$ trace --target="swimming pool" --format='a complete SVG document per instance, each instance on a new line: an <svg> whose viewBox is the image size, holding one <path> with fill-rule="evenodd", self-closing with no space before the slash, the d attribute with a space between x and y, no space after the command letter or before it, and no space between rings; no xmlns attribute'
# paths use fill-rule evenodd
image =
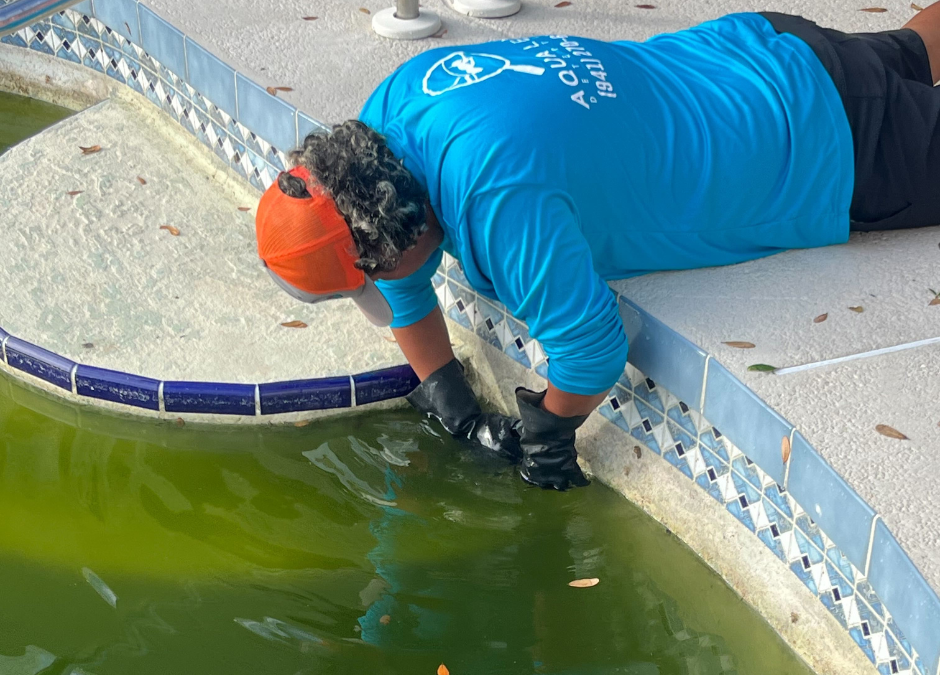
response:
<svg viewBox="0 0 940 675"><path fill-rule="evenodd" d="M70 110L49 103L18 95L0 91L0 154L16 143L35 134L71 114Z"/></svg>

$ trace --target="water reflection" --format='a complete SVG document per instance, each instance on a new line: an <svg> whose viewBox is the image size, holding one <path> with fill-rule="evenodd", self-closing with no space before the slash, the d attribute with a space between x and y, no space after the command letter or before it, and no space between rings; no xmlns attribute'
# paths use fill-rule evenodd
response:
<svg viewBox="0 0 940 675"><path fill-rule="evenodd" d="M229 431L135 424L87 417L76 425L54 422L0 395L0 655L0 675L78 668L100 675L132 673L432 673L443 660L454 673L692 675L733 672L788 675L807 672L736 598L680 545L622 499L599 486L561 496L526 488L504 464L470 454L410 413L386 413L295 428ZM567 582L584 576L602 579L593 589L572 589Z"/></svg>

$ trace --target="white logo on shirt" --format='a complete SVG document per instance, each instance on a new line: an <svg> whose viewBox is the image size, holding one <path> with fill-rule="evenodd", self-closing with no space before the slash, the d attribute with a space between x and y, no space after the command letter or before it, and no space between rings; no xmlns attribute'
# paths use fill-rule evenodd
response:
<svg viewBox="0 0 940 675"><path fill-rule="evenodd" d="M435 96L489 79L507 70L541 76L546 71L542 67L523 65L514 65L502 56L458 51L452 53L436 62L423 78L423 90L427 95Z"/></svg>

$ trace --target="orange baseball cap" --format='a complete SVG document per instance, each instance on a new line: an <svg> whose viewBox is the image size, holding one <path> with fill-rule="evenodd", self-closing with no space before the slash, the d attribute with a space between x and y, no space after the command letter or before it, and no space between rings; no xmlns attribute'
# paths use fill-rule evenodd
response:
<svg viewBox="0 0 940 675"><path fill-rule="evenodd" d="M351 298L371 322L378 326L388 326L394 317L386 300L369 276L354 266L359 256L348 225L328 192L313 179L305 167L299 166L287 172L305 181L311 197L294 198L282 192L276 180L266 191L259 202L256 219L256 232L259 256L270 275L281 288L300 301L314 303L337 298Z"/></svg>

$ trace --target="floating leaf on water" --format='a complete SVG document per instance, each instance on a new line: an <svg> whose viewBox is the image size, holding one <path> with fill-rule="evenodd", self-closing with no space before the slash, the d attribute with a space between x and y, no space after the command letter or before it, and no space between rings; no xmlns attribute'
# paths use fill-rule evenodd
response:
<svg viewBox="0 0 940 675"><path fill-rule="evenodd" d="M899 440L909 440L907 436L890 426L882 424L878 424L876 427L876 431L887 437Z"/></svg>
<svg viewBox="0 0 940 675"><path fill-rule="evenodd" d="M238 207L238 210L242 212L247 212L251 210L251 207Z"/></svg>
<svg viewBox="0 0 940 675"><path fill-rule="evenodd" d="M441 663L437 670L437 675L450 675L450 672L448 668L442 663Z"/></svg>
<svg viewBox="0 0 940 675"><path fill-rule="evenodd" d="M818 324L819 323L826 321L828 317L828 313L825 313L818 316L813 319L813 322Z"/></svg>
<svg viewBox="0 0 940 675"><path fill-rule="evenodd" d="M864 8L859 11L865 12L872 13L883 13L889 11L885 8L877 7L873 7L869 8Z"/></svg>
<svg viewBox="0 0 940 675"><path fill-rule="evenodd" d="M92 587L112 608L116 608L117 598L116 594L111 590L103 580L94 573L91 569L84 567L82 573L85 579Z"/></svg>
<svg viewBox="0 0 940 675"><path fill-rule="evenodd" d="M294 423L295 428L296 427L301 428L306 426L310 424L310 420L299 420Z"/></svg>
<svg viewBox="0 0 940 675"><path fill-rule="evenodd" d="M639 460L642 456L642 450L640 446L638 445L634 445L633 450L635 455Z"/></svg>
<svg viewBox="0 0 940 675"><path fill-rule="evenodd" d="M178 417L175 421L176 426L181 427L185 426L185 422L182 418Z"/></svg>
<svg viewBox="0 0 940 675"><path fill-rule="evenodd" d="M923 11L924 8L914 3L911 3L911 9L912 9L919 12L919 11Z"/></svg>
<svg viewBox="0 0 940 675"><path fill-rule="evenodd" d="M656 5L646 4L639 4L641 5L636 5L637 8L644 9L656 9Z"/></svg>
<svg viewBox="0 0 940 675"><path fill-rule="evenodd" d="M773 366L766 364L753 364L748 366L747 370L754 372L773 372L777 370L777 368Z"/></svg>
<svg viewBox="0 0 940 675"><path fill-rule="evenodd" d="M65 193L69 196L73 197L79 194L81 194L85 191L79 190L75 190Z"/></svg>
<svg viewBox="0 0 940 675"><path fill-rule="evenodd" d="M583 578L585 579L580 579L569 582L569 587L580 588L586 588L595 586L601 581L597 578Z"/></svg>
<svg viewBox="0 0 940 675"><path fill-rule="evenodd" d="M391 621L391 616L387 614L382 616L379 620L380 624L384 625L388 625Z"/></svg>
<svg viewBox="0 0 940 675"><path fill-rule="evenodd" d="M790 438L786 436L782 438L781 444L782 460L785 465L788 462L791 454L791 444L789 439Z"/></svg>
<svg viewBox="0 0 940 675"><path fill-rule="evenodd" d="M314 21L318 19L318 17L316 16L307 16L301 18L305 21Z"/></svg>
<svg viewBox="0 0 940 675"><path fill-rule="evenodd" d="M168 225L161 225L159 229L168 231L172 236L180 236L180 230L174 226Z"/></svg>
<svg viewBox="0 0 940 675"><path fill-rule="evenodd" d="M93 154L101 151L101 145L94 145L92 146L79 146L80 149L83 155Z"/></svg>
<svg viewBox="0 0 940 675"><path fill-rule="evenodd" d="M730 347L744 349L748 349L755 348L755 345L752 343L744 341L728 341L721 343Z"/></svg>
<svg viewBox="0 0 940 675"><path fill-rule="evenodd" d="M359 11L365 14L371 14L370 10L366 8L360 6Z"/></svg>
<svg viewBox="0 0 940 675"><path fill-rule="evenodd" d="M861 306L852 306L848 307L848 309L854 312L858 313L862 313L865 309Z"/></svg>
<svg viewBox="0 0 940 675"><path fill-rule="evenodd" d="M571 5L572 3L571 2L567 0L563 0L563 1L558 3L554 6L557 8L563 8Z"/></svg>
<svg viewBox="0 0 940 675"><path fill-rule="evenodd" d="M290 328L304 328L308 327L306 323L298 320L292 320L294 321L284 322L279 325Z"/></svg>
<svg viewBox="0 0 940 675"><path fill-rule="evenodd" d="M137 176L137 181L142 185L146 185L147 183L147 181L143 178L141 176Z"/></svg>

